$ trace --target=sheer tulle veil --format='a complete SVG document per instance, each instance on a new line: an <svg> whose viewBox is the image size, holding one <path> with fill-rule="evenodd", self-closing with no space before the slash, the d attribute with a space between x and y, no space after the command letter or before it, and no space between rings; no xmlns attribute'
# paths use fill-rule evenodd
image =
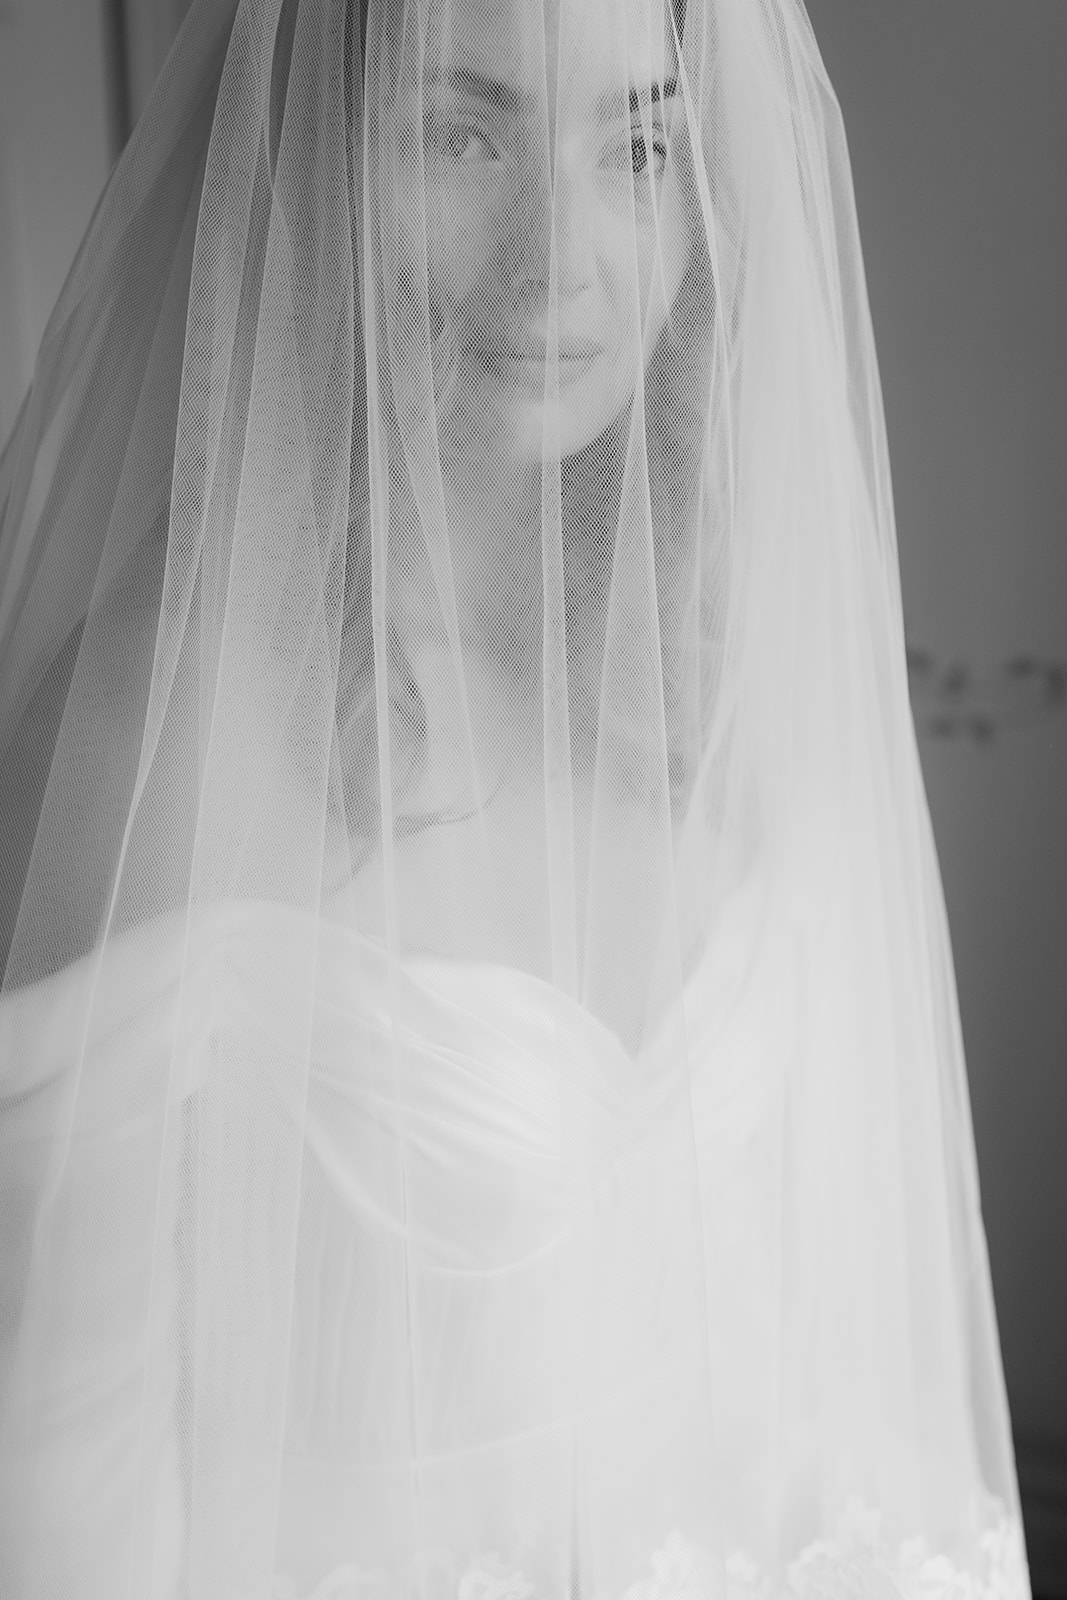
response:
<svg viewBox="0 0 1067 1600"><path fill-rule="evenodd" d="M154 94L105 191L47 331L30 393L0 463L0 923L0 1591L22 1597L420 1597L462 1600L1027 1596L1029 1592L945 916L909 710L886 441L844 133L800 0L368 0L195 0Z"/></svg>

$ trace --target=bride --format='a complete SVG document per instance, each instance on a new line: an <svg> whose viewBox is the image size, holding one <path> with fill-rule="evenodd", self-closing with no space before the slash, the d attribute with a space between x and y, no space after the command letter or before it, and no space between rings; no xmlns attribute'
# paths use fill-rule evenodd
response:
<svg viewBox="0 0 1067 1600"><path fill-rule="evenodd" d="M910 719L884 429L843 131L800 0L302 0L196 0L151 102L108 186L45 337L32 389L0 463L0 800L8 842L0 888L0 1593L85 1600L401 1600L1026 1599L1029 1591L944 911Z"/></svg>

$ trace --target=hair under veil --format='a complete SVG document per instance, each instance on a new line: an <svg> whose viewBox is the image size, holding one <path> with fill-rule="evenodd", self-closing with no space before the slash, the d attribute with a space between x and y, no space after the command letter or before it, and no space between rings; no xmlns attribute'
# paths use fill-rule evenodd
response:
<svg viewBox="0 0 1067 1600"><path fill-rule="evenodd" d="M159 84L104 194L46 333L33 385L0 463L0 926L0 1591L27 1599L766 1600L1024 1600L1029 1591L945 915L909 711L886 441L845 143L836 105L800 2L795 0L195 0Z"/></svg>

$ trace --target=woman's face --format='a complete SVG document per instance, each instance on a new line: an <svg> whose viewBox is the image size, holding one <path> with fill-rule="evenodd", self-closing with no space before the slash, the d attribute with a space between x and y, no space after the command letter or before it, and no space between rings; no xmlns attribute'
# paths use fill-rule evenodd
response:
<svg viewBox="0 0 1067 1600"><path fill-rule="evenodd" d="M438 357L453 364L441 426L479 430L478 418L504 429L520 458L578 451L603 434L631 398L684 274L689 245L673 148L682 114L670 17L663 0L433 0L422 81L428 286Z"/></svg>

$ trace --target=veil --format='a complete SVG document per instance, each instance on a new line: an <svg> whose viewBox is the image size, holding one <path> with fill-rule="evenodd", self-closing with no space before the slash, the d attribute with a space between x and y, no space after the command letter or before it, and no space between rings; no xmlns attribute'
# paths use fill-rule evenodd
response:
<svg viewBox="0 0 1067 1600"><path fill-rule="evenodd" d="M885 433L843 129L800 0L337 0L195 0L158 85L105 191L45 335L32 387L0 463L0 938L0 1591L26 1599L723 1600L1024 1600L1029 1590L945 914L911 723Z"/></svg>

